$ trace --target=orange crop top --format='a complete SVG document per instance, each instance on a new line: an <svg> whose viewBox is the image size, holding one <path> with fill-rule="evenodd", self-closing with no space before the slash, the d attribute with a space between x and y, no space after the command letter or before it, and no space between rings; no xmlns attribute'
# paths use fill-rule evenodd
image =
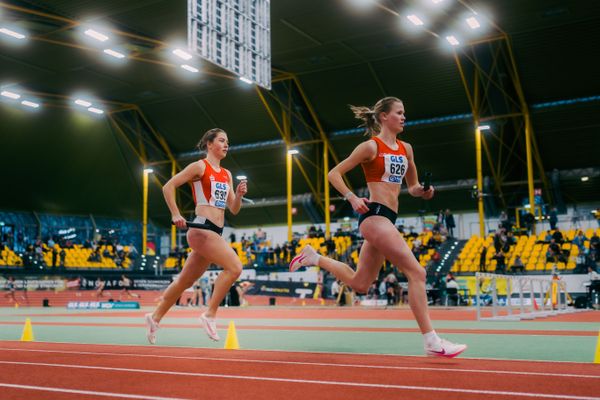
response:
<svg viewBox="0 0 600 400"><path fill-rule="evenodd" d="M398 145L398 149L394 150L387 146L382 140L377 137L370 138L375 141L377 146L377 155L372 161L361 163L367 182L381 182L394 183L400 185L405 175L408 168L408 161L406 149L400 140L396 139Z"/></svg>
<svg viewBox="0 0 600 400"><path fill-rule="evenodd" d="M230 187L229 182L229 175L227 170L223 167L217 172L206 159L198 161L205 163L206 167L204 174L200 179L191 182L193 196L196 205L207 205L223 209L225 209L228 195Z"/></svg>

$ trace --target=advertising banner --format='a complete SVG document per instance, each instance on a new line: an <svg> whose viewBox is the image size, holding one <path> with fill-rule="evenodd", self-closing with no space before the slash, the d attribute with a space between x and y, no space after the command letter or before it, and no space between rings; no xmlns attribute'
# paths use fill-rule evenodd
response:
<svg viewBox="0 0 600 400"><path fill-rule="evenodd" d="M275 296L298 297L301 298L311 298L316 288L316 283L300 282L267 281L258 280L252 282L255 284L248 290L247 295Z"/></svg>

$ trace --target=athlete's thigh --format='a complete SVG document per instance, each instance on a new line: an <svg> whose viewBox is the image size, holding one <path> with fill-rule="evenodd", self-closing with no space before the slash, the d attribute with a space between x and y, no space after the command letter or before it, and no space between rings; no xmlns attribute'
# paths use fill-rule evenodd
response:
<svg viewBox="0 0 600 400"><path fill-rule="evenodd" d="M184 265L185 266L180 274L178 278L183 282L191 283L190 285L202 276L202 275L206 270L210 263L205 257L199 254L199 252L192 250L187 259Z"/></svg>
<svg viewBox="0 0 600 400"><path fill-rule="evenodd" d="M385 259L382 253L378 250L367 240L365 240L360 251L357 271L354 280L356 282L362 282L370 284L375 281L377 277Z"/></svg>
<svg viewBox="0 0 600 400"><path fill-rule="evenodd" d="M207 250L204 256L208 261L217 265L223 268L232 268L242 264L237 254L225 240L221 236L214 234L205 242L203 247Z"/></svg>
<svg viewBox="0 0 600 400"><path fill-rule="evenodd" d="M363 237L369 240L374 247L388 260L394 265L407 272L420 266L411 252L408 246L396 228L389 220L385 219L384 221L376 221L376 224L371 224L366 227ZM368 218L363 224L368 223Z"/></svg>

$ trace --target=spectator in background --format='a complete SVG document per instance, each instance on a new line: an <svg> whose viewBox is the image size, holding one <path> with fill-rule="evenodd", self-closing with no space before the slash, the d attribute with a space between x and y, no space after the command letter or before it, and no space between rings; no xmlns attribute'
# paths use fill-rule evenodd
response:
<svg viewBox="0 0 600 400"><path fill-rule="evenodd" d="M557 229L552 235L552 237L557 244L562 245L564 242L564 238L561 232Z"/></svg>
<svg viewBox="0 0 600 400"><path fill-rule="evenodd" d="M547 262L567 262L566 258L563 253L559 244L554 241L556 240L552 239L547 251Z"/></svg>
<svg viewBox="0 0 600 400"><path fill-rule="evenodd" d="M531 235L534 223L535 223L535 217L531 212L527 212L523 217L523 221L525 229L526 229L529 235Z"/></svg>
<svg viewBox="0 0 600 400"><path fill-rule="evenodd" d="M256 234L256 241L260 243L264 242L266 239L266 232L262 231L263 230L259 227L255 234Z"/></svg>
<svg viewBox="0 0 600 400"><path fill-rule="evenodd" d="M503 228L507 230L511 230L511 224L508 216L506 212L507 211L502 211L499 218L500 224Z"/></svg>
<svg viewBox="0 0 600 400"><path fill-rule="evenodd" d="M134 260L137 258L138 254L138 252L136 248L133 243L130 243L128 247L129 247L129 252L127 256L132 260Z"/></svg>
<svg viewBox="0 0 600 400"><path fill-rule="evenodd" d="M414 231L415 227L413 226L409 226L409 233L405 236L408 238L412 237L413 239L417 239L419 235L415 232Z"/></svg>
<svg viewBox="0 0 600 400"><path fill-rule="evenodd" d="M431 299L431 304L435 305L441 303L441 291L444 289L445 285L443 285L443 280L438 271L436 271L430 280L431 289L430 293Z"/></svg>
<svg viewBox="0 0 600 400"><path fill-rule="evenodd" d="M200 279L199 279L194 283L193 288L193 293L192 302L194 306L199 307L200 305L200 299L203 297L201 288ZM205 304L203 301L203 305Z"/></svg>
<svg viewBox="0 0 600 400"><path fill-rule="evenodd" d="M325 236L324 233L324 232L321 226L318 226L316 233L317 237L319 238L323 238Z"/></svg>
<svg viewBox="0 0 600 400"><path fill-rule="evenodd" d="M282 258L283 262L287 262L288 261L290 257L288 245L288 242L286 242L282 247Z"/></svg>
<svg viewBox="0 0 600 400"><path fill-rule="evenodd" d="M497 262L495 272L495 273L500 274L505 274L506 272L506 259L504 253L500 251L496 253L497 254L493 257Z"/></svg>
<svg viewBox="0 0 600 400"><path fill-rule="evenodd" d="M596 262L600 261L600 239L596 233L594 233L594 235L590 238L589 253L589 257L592 262Z"/></svg>
<svg viewBox="0 0 600 400"><path fill-rule="evenodd" d="M378 299L378 281L375 281L368 290L366 298L369 299Z"/></svg>
<svg viewBox="0 0 600 400"><path fill-rule="evenodd" d="M445 222L449 237L454 237L454 228L456 227L455 222L454 216L453 215L450 211L450 209L446 209L445 216Z"/></svg>
<svg viewBox="0 0 600 400"><path fill-rule="evenodd" d="M552 207L549 213L549 219L550 229L552 230L557 230L558 216L556 207Z"/></svg>
<svg viewBox="0 0 600 400"><path fill-rule="evenodd" d="M588 268L588 279L591 281L600 280L600 276L596 271L594 267L590 266Z"/></svg>
<svg viewBox="0 0 600 400"><path fill-rule="evenodd" d="M278 243L274 249L275 256L275 260L276 264L280 264L281 262L282 257L281 252L282 254L282 249L280 245Z"/></svg>
<svg viewBox="0 0 600 400"><path fill-rule="evenodd" d="M61 248L61 250L59 254L60 260L60 265L61 269L64 269L65 267L66 258L66 254L65 250Z"/></svg>
<svg viewBox="0 0 600 400"><path fill-rule="evenodd" d="M436 224L441 225L443 224L445 219L445 215L443 210L439 210L436 217Z"/></svg>
<svg viewBox="0 0 600 400"><path fill-rule="evenodd" d="M434 231L429 243L429 247L432 248L436 248L440 245L442 244L442 243L445 239L440 231Z"/></svg>
<svg viewBox="0 0 600 400"><path fill-rule="evenodd" d="M505 241L503 238L503 229L499 224L499 226L495 233L493 238L493 242L494 248L496 253L502 250L503 244Z"/></svg>
<svg viewBox="0 0 600 400"><path fill-rule="evenodd" d="M578 247L579 251L580 254L586 252L585 243L588 239L584 234L582 231L579 231L577 235L573 238L572 244Z"/></svg>
<svg viewBox="0 0 600 400"><path fill-rule="evenodd" d="M524 265L520 256L521 255L516 255L515 259L511 268L513 274L519 273L523 273L524 271Z"/></svg>
<svg viewBox="0 0 600 400"><path fill-rule="evenodd" d="M203 301L203 305L207 305L212 293L212 284L207 274L204 274L199 280L200 288Z"/></svg>
<svg viewBox="0 0 600 400"><path fill-rule="evenodd" d="M101 262L101 256L99 252L99 248L96 248L96 250L92 252L88 258L87 262Z"/></svg>
<svg viewBox="0 0 600 400"><path fill-rule="evenodd" d="M334 280L331 286L331 297L334 297L332 298L337 299L338 296L341 288L338 280Z"/></svg>
<svg viewBox="0 0 600 400"><path fill-rule="evenodd" d="M413 243L413 247L415 247L420 248L422 244L421 240L420 240L417 235L417 237L414 238Z"/></svg>
<svg viewBox="0 0 600 400"><path fill-rule="evenodd" d="M416 259L418 260L422 252L422 249L419 240L418 243L414 243L418 241L414 240L413 245L412 252Z"/></svg>
<svg viewBox="0 0 600 400"><path fill-rule="evenodd" d="M572 223L574 228L579 228L579 222L581 219L581 213L580 215L578 208L577 210L577 205L573 204L573 213L571 216L571 223Z"/></svg>
<svg viewBox="0 0 600 400"><path fill-rule="evenodd" d="M231 243L237 242L236 241L236 236L234 231L233 230L229 236L229 239Z"/></svg>
<svg viewBox="0 0 600 400"><path fill-rule="evenodd" d="M595 246L593 247L597 247L600 243L600 239L596 233L594 233L592 237L590 239L590 247Z"/></svg>
<svg viewBox="0 0 600 400"><path fill-rule="evenodd" d="M452 273L448 273L446 277L446 288L450 288L459 289L460 287L455 279L455 278Z"/></svg>
<svg viewBox="0 0 600 400"><path fill-rule="evenodd" d="M57 264L58 255L59 253L56 245L52 247L52 268L56 268Z"/></svg>
<svg viewBox="0 0 600 400"><path fill-rule="evenodd" d="M252 256L252 248L250 244L248 244L245 249L246 257L248 261L248 264L251 264L253 260Z"/></svg>
<svg viewBox="0 0 600 400"><path fill-rule="evenodd" d="M515 240L514 235L510 230L505 236L503 245L502 250L504 253L508 253L510 251L510 247L515 244L516 244L516 238Z"/></svg>
<svg viewBox="0 0 600 400"><path fill-rule="evenodd" d="M480 254L479 272L487 272L486 263L487 253L487 249L484 245Z"/></svg>
<svg viewBox="0 0 600 400"><path fill-rule="evenodd" d="M386 283L386 287L387 305L394 305L398 302L399 298L397 295L398 284L398 280L394 273L390 272L384 280Z"/></svg>
<svg viewBox="0 0 600 400"><path fill-rule="evenodd" d="M458 291L460 287L452 274L448 273L446 277L446 305L459 305L459 296Z"/></svg>
<svg viewBox="0 0 600 400"><path fill-rule="evenodd" d="M384 278L379 281L378 289L379 297L379 298L383 299L386 298L387 290L387 282L385 278Z"/></svg>

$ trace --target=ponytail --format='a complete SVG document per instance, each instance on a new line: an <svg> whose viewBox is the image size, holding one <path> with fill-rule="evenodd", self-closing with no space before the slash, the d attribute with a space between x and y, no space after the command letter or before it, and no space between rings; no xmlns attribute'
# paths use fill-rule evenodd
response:
<svg viewBox="0 0 600 400"><path fill-rule="evenodd" d="M401 100L395 97L386 97L381 99L371 108L363 106L356 106L350 105L350 108L354 114L355 118L364 121L360 126L364 126L366 128L365 135L373 136L379 133L381 126L380 128L379 114L383 112L389 112L393 103L402 102Z"/></svg>

